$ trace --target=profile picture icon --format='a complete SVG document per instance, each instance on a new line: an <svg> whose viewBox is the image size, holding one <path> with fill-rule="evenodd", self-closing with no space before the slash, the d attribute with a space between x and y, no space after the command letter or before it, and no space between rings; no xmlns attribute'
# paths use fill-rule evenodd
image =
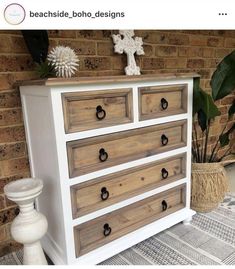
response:
<svg viewBox="0 0 235 269"><path fill-rule="evenodd" d="M20 4L16 3L12 3L7 6L4 11L4 17L7 23L11 24L12 25L17 25L23 22L25 18L26 14L25 10Z"/></svg>

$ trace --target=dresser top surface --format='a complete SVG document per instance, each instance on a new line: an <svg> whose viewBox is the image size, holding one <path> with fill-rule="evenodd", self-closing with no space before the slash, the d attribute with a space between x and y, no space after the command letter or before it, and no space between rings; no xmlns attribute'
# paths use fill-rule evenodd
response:
<svg viewBox="0 0 235 269"><path fill-rule="evenodd" d="M118 76L104 76L88 77L84 77L62 78L53 78L34 80L21 81L17 82L18 86L30 86L34 85L43 86L53 86L76 85L95 84L100 83L98 84L107 83L132 82L151 81L155 81L159 80L160 81L165 80L180 79L200 77L200 75L196 73L170 73L165 74L153 74L133 76L128 76L124 75Z"/></svg>

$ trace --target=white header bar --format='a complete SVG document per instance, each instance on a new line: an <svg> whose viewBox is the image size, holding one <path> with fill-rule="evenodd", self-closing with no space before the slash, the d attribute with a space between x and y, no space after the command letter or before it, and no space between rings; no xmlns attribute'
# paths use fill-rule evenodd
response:
<svg viewBox="0 0 235 269"><path fill-rule="evenodd" d="M0 0L0 29L235 29L235 1L231 0L162 0L146 0L142 1L126 0L85 0L81 1L71 0L64 1L44 0L15 0L11 1L7 0Z"/></svg>

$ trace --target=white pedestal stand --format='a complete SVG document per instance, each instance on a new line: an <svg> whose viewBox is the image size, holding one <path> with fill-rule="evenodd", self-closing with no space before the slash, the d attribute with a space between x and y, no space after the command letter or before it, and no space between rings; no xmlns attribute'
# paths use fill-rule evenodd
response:
<svg viewBox="0 0 235 269"><path fill-rule="evenodd" d="M15 218L11 226L11 233L13 238L18 242L24 244L24 250L23 265L46 265L47 262L40 243L40 239L45 235L48 226L47 221L45 216L38 212L34 208L34 201L40 194L42 192L43 184L42 180L38 179L28 178L24 178L8 184L4 187L4 191L9 200L11 200L15 202L19 205L20 211L19 215Z"/></svg>

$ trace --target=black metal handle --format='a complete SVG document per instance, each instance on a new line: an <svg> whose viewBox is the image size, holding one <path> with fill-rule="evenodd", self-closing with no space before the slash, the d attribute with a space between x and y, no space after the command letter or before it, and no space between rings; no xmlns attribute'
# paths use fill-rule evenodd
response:
<svg viewBox="0 0 235 269"><path fill-rule="evenodd" d="M163 146L167 145L168 143L168 138L164 133L161 137L161 142Z"/></svg>
<svg viewBox="0 0 235 269"><path fill-rule="evenodd" d="M165 180L168 176L168 171L164 168L162 168L161 172L163 180L164 178Z"/></svg>
<svg viewBox="0 0 235 269"><path fill-rule="evenodd" d="M99 106L96 107L96 116L98 120L103 120L106 116L106 111L102 108L103 107L99 105Z"/></svg>
<svg viewBox="0 0 235 269"><path fill-rule="evenodd" d="M99 150L99 160L102 162L106 161L108 158L108 153L104 150L106 149L102 148Z"/></svg>
<svg viewBox="0 0 235 269"><path fill-rule="evenodd" d="M162 98L161 101L161 106L163 110L166 110L168 107L168 101L164 98Z"/></svg>
<svg viewBox="0 0 235 269"><path fill-rule="evenodd" d="M106 187L102 187L101 190L101 198L103 201L108 199L109 197L109 192L108 192Z"/></svg>
<svg viewBox="0 0 235 269"><path fill-rule="evenodd" d="M164 199L162 202L162 211L166 211L168 206L166 201Z"/></svg>
<svg viewBox="0 0 235 269"><path fill-rule="evenodd" d="M112 230L108 223L105 223L103 227L104 228L103 233L105 237L109 236L111 234Z"/></svg>

